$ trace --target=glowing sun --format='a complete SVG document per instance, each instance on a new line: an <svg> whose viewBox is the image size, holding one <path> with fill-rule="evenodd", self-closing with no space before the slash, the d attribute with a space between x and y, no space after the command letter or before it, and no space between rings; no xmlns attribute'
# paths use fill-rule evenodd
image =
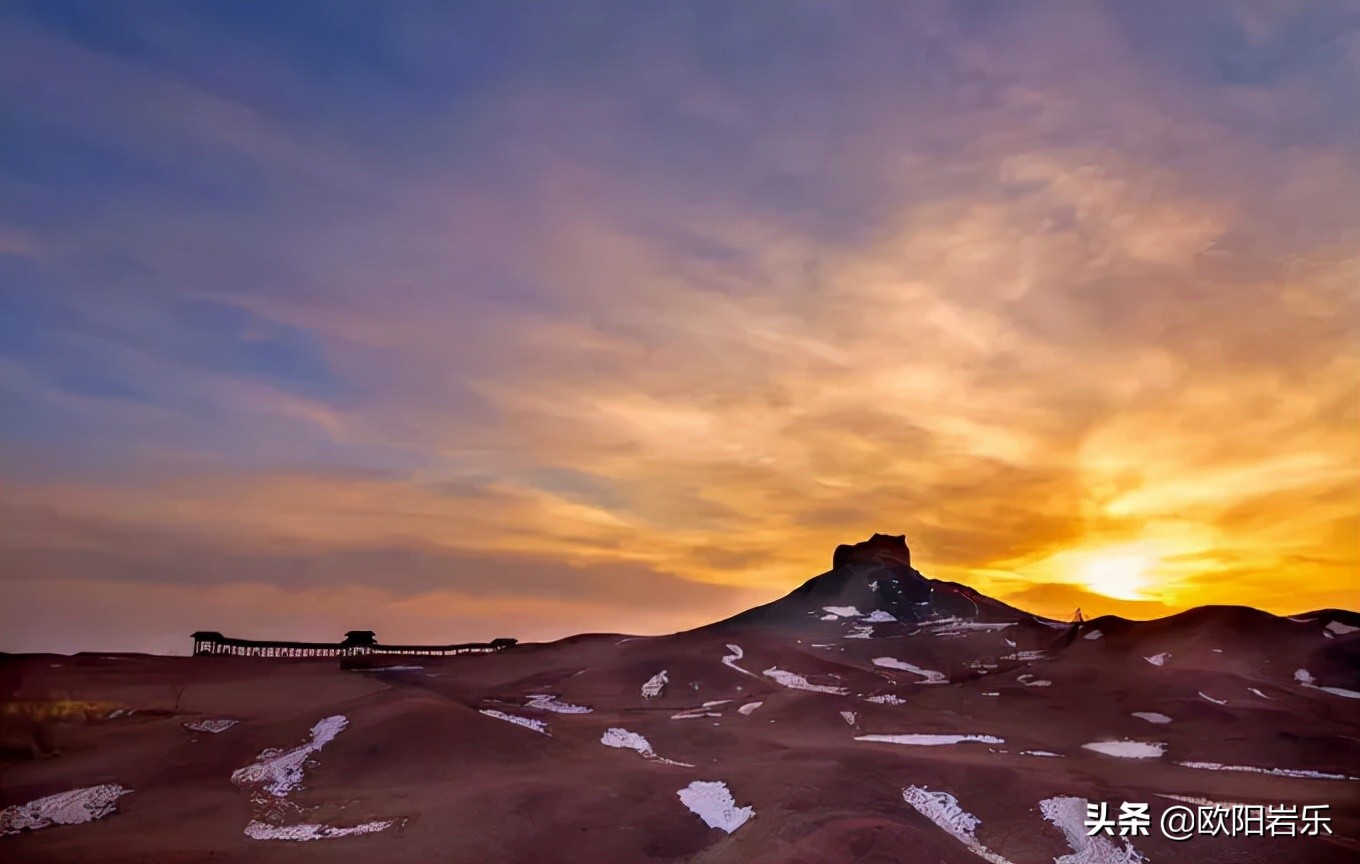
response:
<svg viewBox="0 0 1360 864"><path fill-rule="evenodd" d="M1131 600L1147 599L1142 591L1146 585L1146 572L1150 564L1149 558L1139 555L1124 555L1093 558L1081 567L1078 579L1091 591L1114 599Z"/></svg>

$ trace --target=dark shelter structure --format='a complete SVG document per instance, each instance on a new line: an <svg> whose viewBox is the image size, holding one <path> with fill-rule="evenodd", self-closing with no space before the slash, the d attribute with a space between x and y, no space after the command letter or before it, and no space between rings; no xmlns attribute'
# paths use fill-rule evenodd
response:
<svg viewBox="0 0 1360 864"><path fill-rule="evenodd" d="M199 631L192 634L194 656L222 655L256 657L347 657L377 655L443 656L470 653L488 653L515 646L518 640L510 638L500 638L484 643L466 643L443 645L386 645L378 643L374 631L358 630L348 632L342 642L326 643L250 640L227 637L216 631Z"/></svg>

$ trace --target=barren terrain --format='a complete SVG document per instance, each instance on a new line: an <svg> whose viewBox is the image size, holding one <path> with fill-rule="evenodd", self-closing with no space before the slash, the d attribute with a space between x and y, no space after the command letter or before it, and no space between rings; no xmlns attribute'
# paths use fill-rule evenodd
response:
<svg viewBox="0 0 1360 864"><path fill-rule="evenodd" d="M1360 615L1330 609L1287 619L1241 607L1207 607L1148 623L1106 617L1073 624L1042 619L958 586L926 579L913 568L901 538L879 537L837 551L834 568L779 601L698 630L662 637L592 634L485 655L404 659L343 670L336 661L123 655L9 655L1 661L0 857L7 861L190 862L977 862L1096 864L1103 862L1354 862L1360 854ZM1160 811L1185 801L1329 806L1331 835L1164 838L1156 827ZM1154 822L1148 836L1087 838L1081 824L1087 802L1148 802Z"/></svg>

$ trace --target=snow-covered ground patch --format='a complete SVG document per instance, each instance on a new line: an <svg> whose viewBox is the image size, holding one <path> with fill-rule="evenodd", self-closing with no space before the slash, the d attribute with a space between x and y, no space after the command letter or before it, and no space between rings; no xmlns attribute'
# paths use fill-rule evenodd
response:
<svg viewBox="0 0 1360 864"><path fill-rule="evenodd" d="M865 701L878 704L893 705L899 705L906 704L906 700L899 697L893 694L880 694L867 697Z"/></svg>
<svg viewBox="0 0 1360 864"><path fill-rule="evenodd" d="M641 688L641 694L643 698L650 699L656 698L662 695L668 683L668 674L667 670L661 670L646 681Z"/></svg>
<svg viewBox="0 0 1360 864"><path fill-rule="evenodd" d="M1083 639L1088 640L1097 640L1103 637L1103 633L1098 629L1096 629L1084 634Z"/></svg>
<svg viewBox="0 0 1360 864"><path fill-rule="evenodd" d="M730 834L754 816L753 806L737 807L735 800L725 784L720 781L695 781L678 791L677 795L682 804L711 828L718 828Z"/></svg>
<svg viewBox="0 0 1360 864"><path fill-rule="evenodd" d="M1266 699L1270 701L1276 701L1274 698L1269 696L1258 689L1250 686L1249 690L1256 695L1261 698Z"/></svg>
<svg viewBox="0 0 1360 864"><path fill-rule="evenodd" d="M1000 691L985 691L979 694L986 697L1000 697Z"/></svg>
<svg viewBox="0 0 1360 864"><path fill-rule="evenodd" d="M1158 758L1163 755L1166 745L1159 742L1147 742L1127 740L1104 741L1082 744L1083 748L1114 757L1136 759Z"/></svg>
<svg viewBox="0 0 1360 864"><path fill-rule="evenodd" d="M898 620L891 614L883 610L876 609L861 619L866 623L894 623Z"/></svg>
<svg viewBox="0 0 1360 864"><path fill-rule="evenodd" d="M643 736L618 727L611 727L604 732L601 739L601 743L610 747L633 750L645 758L680 767L694 767L693 765L660 757L654 750L649 741Z"/></svg>
<svg viewBox="0 0 1360 864"><path fill-rule="evenodd" d="M854 740L865 742L888 743L913 746L938 746L972 742L995 744L1005 743L1003 738L983 734L914 734L873 734L856 736Z"/></svg>
<svg viewBox="0 0 1360 864"><path fill-rule="evenodd" d="M1029 662L1043 659L1047 656L1047 652L1040 650L1026 650L1012 653L1004 656L1000 659Z"/></svg>
<svg viewBox="0 0 1360 864"><path fill-rule="evenodd" d="M1009 860L989 850L979 842L975 834L979 821L974 815L962 809L955 797L943 791L933 791L925 787L912 786L902 789L903 799L918 812L952 836L977 856L993 864L1012 864Z"/></svg>
<svg viewBox="0 0 1360 864"><path fill-rule="evenodd" d="M1342 688L1317 685L1315 677L1305 669L1299 668L1295 673L1295 679L1304 687L1318 690L1347 698L1360 699L1360 692Z"/></svg>
<svg viewBox="0 0 1360 864"><path fill-rule="evenodd" d="M843 618L859 617L863 614L855 606L828 606L823 608L823 611L832 615Z"/></svg>
<svg viewBox="0 0 1360 864"><path fill-rule="evenodd" d="M348 827L341 827L309 823L279 826L253 819L244 830L245 835L256 840L268 840L304 842L370 834L383 831L395 824L396 820L389 819L370 822Z"/></svg>
<svg viewBox="0 0 1360 864"><path fill-rule="evenodd" d="M939 672L922 668L908 662L889 657L878 657L871 660L875 666L910 672L919 676L924 679L916 683L923 684L941 684L948 683L946 676Z"/></svg>
<svg viewBox="0 0 1360 864"><path fill-rule="evenodd" d="M527 698L525 708L564 714L579 714L592 713L593 708L577 705L559 700L556 696L549 694L530 694Z"/></svg>
<svg viewBox="0 0 1360 864"><path fill-rule="evenodd" d="M1215 704L1222 705L1228 704L1226 700L1221 700L1210 696L1201 691L1197 691L1198 695L1208 701Z"/></svg>
<svg viewBox="0 0 1360 864"><path fill-rule="evenodd" d="M1294 778L1337 780L1360 780L1360 778L1352 777L1342 774L1321 772L1307 769L1296 769L1266 768L1251 766L1224 765L1219 763L1199 761L1184 761L1175 763L1183 767L1204 770L1208 770L1255 773Z"/></svg>
<svg viewBox="0 0 1360 864"><path fill-rule="evenodd" d="M791 689L840 695L846 695L847 691L844 687L813 684L801 675L774 667L764 670L763 674L785 687Z"/></svg>
<svg viewBox="0 0 1360 864"><path fill-rule="evenodd" d="M480 709L481 714L529 729L551 737L548 725L545 721L510 714L493 709Z"/></svg>
<svg viewBox="0 0 1360 864"><path fill-rule="evenodd" d="M132 791L117 784L103 784L96 786L80 788L39 798L24 804L17 804L0 810L0 836L41 829L54 825L75 825L100 819L114 811L119 797Z"/></svg>
<svg viewBox="0 0 1360 864"><path fill-rule="evenodd" d="M1136 717L1150 723L1159 724L1167 724L1172 722L1172 718L1166 715L1156 712L1132 712L1132 716Z"/></svg>
<svg viewBox="0 0 1360 864"><path fill-rule="evenodd" d="M320 750L348 726L348 719L342 715L334 715L321 719L310 729L310 739L288 750L266 749L260 753L255 762L234 771L231 776L231 781L242 788L258 789L276 798L285 797L300 785L305 764L312 755Z"/></svg>
<svg viewBox="0 0 1360 864"><path fill-rule="evenodd" d="M1161 652L1144 658L1148 663L1159 667L1163 666L1172 655L1168 652Z"/></svg>
<svg viewBox="0 0 1360 864"><path fill-rule="evenodd" d="M1360 631L1360 627L1348 625L1338 621L1329 621L1324 629L1329 632L1335 635L1346 635Z"/></svg>
<svg viewBox="0 0 1360 864"><path fill-rule="evenodd" d="M849 639L869 639L873 638L873 626L869 624L852 625L849 632L842 638Z"/></svg>
<svg viewBox="0 0 1360 864"><path fill-rule="evenodd" d="M1062 758L1062 754L1044 750L1026 750L1021 752L1022 755L1041 757Z"/></svg>
<svg viewBox="0 0 1360 864"><path fill-rule="evenodd" d="M1025 673L1017 676L1016 680L1024 686L1035 687L1047 687L1052 685L1052 681L1044 679L1038 679L1030 673Z"/></svg>
<svg viewBox="0 0 1360 864"><path fill-rule="evenodd" d="M722 658L722 663L732 669L746 675L753 677L760 677L738 665L735 662L744 658L744 651L740 646L730 643L725 645L730 653L726 655Z"/></svg>
<svg viewBox="0 0 1360 864"><path fill-rule="evenodd" d="M188 730L214 734L219 734L238 723L236 719L218 718L206 718L184 722L183 726Z"/></svg>
<svg viewBox="0 0 1360 864"><path fill-rule="evenodd" d="M1016 622L987 622L951 619L944 629L962 631L999 631L1016 626ZM937 622L932 626L940 627L944 622Z"/></svg>
<svg viewBox="0 0 1360 864"><path fill-rule="evenodd" d="M1086 827L1087 806L1090 802L1085 798L1066 796L1058 796L1040 801L1040 808L1043 818L1059 828L1073 853L1054 858L1054 864L1143 864L1147 859L1133 847L1129 839L1108 837L1100 834L1090 836ZM1122 848L1115 843L1122 842Z"/></svg>
<svg viewBox="0 0 1360 864"><path fill-rule="evenodd" d="M820 617L819 621L834 621L839 620L839 616L832 614L827 614Z"/></svg>
<svg viewBox="0 0 1360 864"><path fill-rule="evenodd" d="M763 705L763 701L754 701L742 705L737 709L739 714L744 716L748 716L762 705Z"/></svg>
<svg viewBox="0 0 1360 864"><path fill-rule="evenodd" d="M847 724L853 727L856 723L856 716L855 712L847 711L839 711L840 715Z"/></svg>

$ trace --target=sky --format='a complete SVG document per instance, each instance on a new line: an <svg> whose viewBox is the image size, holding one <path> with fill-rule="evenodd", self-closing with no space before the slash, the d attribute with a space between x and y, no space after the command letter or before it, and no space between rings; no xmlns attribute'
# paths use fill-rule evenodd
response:
<svg viewBox="0 0 1360 864"><path fill-rule="evenodd" d="M0 651L185 650L198 628L249 638L337 639L347 629L374 629L385 642L551 639L578 632L662 633L700 625L780 595L829 567L834 546L880 532L907 535L917 568L1043 614L1152 618L1208 602L1251 605L1281 614L1360 603L1360 7L1352 3L778 3L6 3L0 6L0 633Z"/></svg>

